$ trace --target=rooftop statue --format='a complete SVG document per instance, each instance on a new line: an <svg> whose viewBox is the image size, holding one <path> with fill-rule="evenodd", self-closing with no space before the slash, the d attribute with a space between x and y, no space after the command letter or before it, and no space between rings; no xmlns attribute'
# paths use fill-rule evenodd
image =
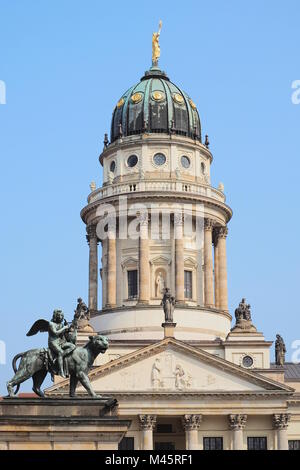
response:
<svg viewBox="0 0 300 470"><path fill-rule="evenodd" d="M278 334L276 335L275 350L275 359L276 365L283 366L285 361L286 346L285 345L283 338Z"/></svg>
<svg viewBox="0 0 300 470"><path fill-rule="evenodd" d="M85 388L90 396L97 397L91 386L88 376L88 373L99 353L105 353L108 347L108 341L106 337L99 335L89 336L89 341L82 347L76 347L78 321L81 315L88 315L88 310L82 299L78 299L78 303L73 320L70 324L65 320L62 310L54 310L51 321L40 319L35 322L26 335L31 337L39 332L48 332L48 348L32 349L25 352L17 354L13 359L12 364L15 374L13 378L7 382L7 389L10 397L15 396L19 389L21 383L30 378L33 378L33 390L39 397L44 397L44 393L40 388L48 372L51 374L53 381L54 375L59 375L64 378L70 377L70 396L74 398L76 388L78 381ZM20 357L21 359L19 366L15 365ZM17 387L15 391L13 387Z"/></svg>
<svg viewBox="0 0 300 470"><path fill-rule="evenodd" d="M160 53L159 38L162 26L162 22L160 19L159 25L158 32L154 32L152 36L152 64L153 66L157 66L158 64L158 60L160 56Z"/></svg>
<svg viewBox="0 0 300 470"><path fill-rule="evenodd" d="M251 331L256 331L255 327L252 323L251 312L251 308L250 304L247 304L245 298L242 298L241 302L240 302L238 307L235 310L235 315L236 323L234 327L233 326L232 331L236 330Z"/></svg>
<svg viewBox="0 0 300 470"><path fill-rule="evenodd" d="M164 291L164 295L161 304L163 307L164 312L165 316L165 323L173 323L173 315L175 304L175 297L171 295L170 289L166 287Z"/></svg>

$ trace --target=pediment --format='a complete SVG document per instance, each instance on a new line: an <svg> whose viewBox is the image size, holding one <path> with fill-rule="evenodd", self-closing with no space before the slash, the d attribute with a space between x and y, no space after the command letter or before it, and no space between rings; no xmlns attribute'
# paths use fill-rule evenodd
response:
<svg viewBox="0 0 300 470"><path fill-rule="evenodd" d="M171 264L171 260L169 258L159 255L161 256L157 256L151 259L150 262L151 265L163 265L167 264L167 265Z"/></svg>
<svg viewBox="0 0 300 470"><path fill-rule="evenodd" d="M138 393L149 392L153 393L170 392L174 393L191 392L221 392L230 393L247 392L252 393L266 391L292 392L291 388L262 376L254 371L250 371L204 351L174 339L168 338L153 345L145 347L107 363L92 370L89 375L94 390L100 392L131 392ZM67 389L68 382L64 381L49 388L48 392L58 392ZM78 386L78 392L82 388Z"/></svg>

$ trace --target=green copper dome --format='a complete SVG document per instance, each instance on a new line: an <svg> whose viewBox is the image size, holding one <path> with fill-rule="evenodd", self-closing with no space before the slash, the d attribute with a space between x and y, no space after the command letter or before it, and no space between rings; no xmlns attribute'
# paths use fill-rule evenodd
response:
<svg viewBox="0 0 300 470"><path fill-rule="evenodd" d="M140 82L127 90L119 100L114 110L112 119L111 132L111 143L122 136L126 136L144 133L158 133L177 134L185 136L201 141L201 126L198 112L196 106L188 95L178 87L170 81L166 74L154 65L150 70L145 73Z"/></svg>

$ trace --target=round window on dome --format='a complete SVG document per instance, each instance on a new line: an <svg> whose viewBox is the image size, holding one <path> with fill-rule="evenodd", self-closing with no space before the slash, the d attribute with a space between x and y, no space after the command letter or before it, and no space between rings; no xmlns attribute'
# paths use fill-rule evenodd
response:
<svg viewBox="0 0 300 470"><path fill-rule="evenodd" d="M138 157L135 155L130 155L127 160L127 165L132 168L132 167L136 166L136 165L138 161Z"/></svg>
<svg viewBox="0 0 300 470"><path fill-rule="evenodd" d="M184 155L182 156L181 157L181 163L182 167L187 169L188 168L190 167L190 161L189 157L188 157Z"/></svg>
<svg viewBox="0 0 300 470"><path fill-rule="evenodd" d="M112 161L110 164L110 172L114 173L116 168L116 164L115 161Z"/></svg>
<svg viewBox="0 0 300 470"><path fill-rule="evenodd" d="M155 164L155 165L160 166L164 165L166 161L166 157L165 155L161 153L158 153L154 155L153 160Z"/></svg>
<svg viewBox="0 0 300 470"><path fill-rule="evenodd" d="M243 362L242 360L243 366L248 368L252 366L253 364L253 358L251 356L247 355L243 357Z"/></svg>

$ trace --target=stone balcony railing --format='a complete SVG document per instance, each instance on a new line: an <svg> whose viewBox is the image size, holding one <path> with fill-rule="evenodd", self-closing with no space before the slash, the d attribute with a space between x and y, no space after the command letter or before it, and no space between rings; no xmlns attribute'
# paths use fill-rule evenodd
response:
<svg viewBox="0 0 300 470"><path fill-rule="evenodd" d="M128 194L134 192L167 192L186 193L193 195L199 195L209 197L224 203L225 201L225 196L223 192L206 184L193 183L177 180L178 181L162 180L145 180L121 183L111 184L95 190L88 197L88 203L93 203L108 197Z"/></svg>

